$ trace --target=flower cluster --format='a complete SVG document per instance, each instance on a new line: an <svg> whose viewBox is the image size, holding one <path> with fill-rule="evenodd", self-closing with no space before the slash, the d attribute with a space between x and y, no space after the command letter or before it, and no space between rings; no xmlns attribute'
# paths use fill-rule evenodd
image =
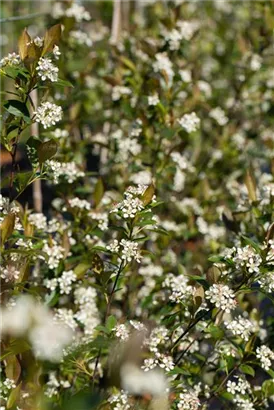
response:
<svg viewBox="0 0 274 410"><path fill-rule="evenodd" d="M178 120L178 122L182 128L186 130L189 133L191 133L197 130L199 130L198 129L200 125L200 120L196 113L194 112L193 112L189 114L186 114L181 118Z"/></svg>
<svg viewBox="0 0 274 410"><path fill-rule="evenodd" d="M271 365L271 362L274 361L274 353L268 346L264 345L261 346L256 348L256 356L260 361L262 368L266 370L266 371L270 369Z"/></svg>
<svg viewBox="0 0 274 410"><path fill-rule="evenodd" d="M62 108L59 106L53 103L49 102L43 102L37 109L34 113L36 121L42 124L45 129L50 127L54 125L62 119Z"/></svg>
<svg viewBox="0 0 274 410"><path fill-rule="evenodd" d="M230 311L235 309L237 303L236 301L234 292L226 285L220 284L213 284L205 293L205 297L218 308L228 313L230 313Z"/></svg>
<svg viewBox="0 0 274 410"><path fill-rule="evenodd" d="M45 58L41 57L38 62L37 68L36 69L39 77L41 77L41 80L44 81L48 79L52 82L54 82L58 80L58 75L59 69L53 64L51 59L49 58Z"/></svg>
<svg viewBox="0 0 274 410"><path fill-rule="evenodd" d="M239 316L234 320L227 322L224 323L227 329L231 331L233 335L238 336L239 336L246 341L248 341L252 332L254 332L256 329L251 321L241 316Z"/></svg>

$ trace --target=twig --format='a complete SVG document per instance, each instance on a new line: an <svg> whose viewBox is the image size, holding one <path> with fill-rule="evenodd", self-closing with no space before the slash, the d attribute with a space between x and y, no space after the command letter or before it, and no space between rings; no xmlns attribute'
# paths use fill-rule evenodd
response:
<svg viewBox="0 0 274 410"><path fill-rule="evenodd" d="M41 13L35 13L29 14L22 16L14 16L6 18L0 19L0 23L10 22L14 21L18 21L22 20L31 19L38 17L40 17L48 15L48 13L43 13L39 12Z"/></svg>

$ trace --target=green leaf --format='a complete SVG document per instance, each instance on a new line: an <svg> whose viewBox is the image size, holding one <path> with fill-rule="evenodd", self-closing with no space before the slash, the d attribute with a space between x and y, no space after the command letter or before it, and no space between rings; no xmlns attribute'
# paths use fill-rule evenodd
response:
<svg viewBox="0 0 274 410"><path fill-rule="evenodd" d="M110 331L116 326L117 321L115 317L115 316L112 315L108 317L106 324L107 329Z"/></svg>
<svg viewBox="0 0 274 410"><path fill-rule="evenodd" d="M58 145L56 141L54 140L49 140L49 141L42 143L38 146L37 152L39 161L40 163L44 163L47 160L51 158L56 154L58 147Z"/></svg>
<svg viewBox="0 0 274 410"><path fill-rule="evenodd" d="M23 118L26 123L31 123L31 121L29 111L26 104L20 101L16 100L8 100L3 106L8 112L16 117Z"/></svg>
<svg viewBox="0 0 274 410"><path fill-rule="evenodd" d="M98 206L101 201L102 198L104 194L104 187L103 182L101 178L99 178L95 186L94 193L94 202L96 207Z"/></svg>
<svg viewBox="0 0 274 410"><path fill-rule="evenodd" d="M87 262L81 262L75 267L74 272L78 279L82 278L90 267L91 267L91 263Z"/></svg>
<svg viewBox="0 0 274 410"><path fill-rule="evenodd" d="M65 87L72 87L72 88L74 87L72 83L66 80L65 80L58 78L59 79L55 82L54 83L55 85Z"/></svg>
<svg viewBox="0 0 274 410"><path fill-rule="evenodd" d="M262 392L263 392L265 397L269 397L274 395L274 381L272 380L265 380L262 385Z"/></svg>
<svg viewBox="0 0 274 410"><path fill-rule="evenodd" d="M11 342L7 349L2 352L3 353L0 359L2 360L12 355L16 355L24 352L30 350L30 346L25 340L17 339Z"/></svg>
<svg viewBox="0 0 274 410"><path fill-rule="evenodd" d="M11 392L8 399L6 407L9 409L13 407L13 406L16 402L20 395L21 388L22 382L19 383Z"/></svg>
<svg viewBox="0 0 274 410"><path fill-rule="evenodd" d="M255 376L255 372L253 368L251 366L244 364L243 363L240 367L240 370L244 373L250 375L254 377Z"/></svg>

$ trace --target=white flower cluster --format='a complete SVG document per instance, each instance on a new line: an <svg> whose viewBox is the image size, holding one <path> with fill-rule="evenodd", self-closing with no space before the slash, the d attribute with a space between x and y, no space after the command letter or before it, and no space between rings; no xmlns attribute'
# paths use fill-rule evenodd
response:
<svg viewBox="0 0 274 410"><path fill-rule="evenodd" d="M115 326L113 330L114 330L115 336L124 341L128 340L130 333L130 332L126 325L124 324L119 324Z"/></svg>
<svg viewBox="0 0 274 410"><path fill-rule="evenodd" d="M196 131L199 128L200 124L200 120L198 116L197 116L195 112L191 112L193 113L183 115L183 117L178 120L178 122L183 129L184 129L189 133Z"/></svg>
<svg viewBox="0 0 274 410"><path fill-rule="evenodd" d="M227 391L232 394L234 395L238 393L242 395L244 395L247 393L251 391L251 387L247 380L245 379L241 376L236 376L236 381L231 381L230 379L227 383Z"/></svg>
<svg viewBox="0 0 274 410"><path fill-rule="evenodd" d="M126 96L131 94L132 92L130 88L129 87L116 85L116 86L113 87L112 92L112 100L114 101L118 101L122 96Z"/></svg>
<svg viewBox="0 0 274 410"><path fill-rule="evenodd" d="M79 45L85 45L89 47L93 46L91 45L93 44L91 39L86 32L78 30L74 30L76 31L71 31L70 34L72 41L73 41Z"/></svg>
<svg viewBox="0 0 274 410"><path fill-rule="evenodd" d="M274 361L274 353L268 346L264 345L261 346L256 348L256 357L260 360L261 364L261 367L266 370L266 371L270 369L271 365L271 362Z"/></svg>
<svg viewBox="0 0 274 410"><path fill-rule="evenodd" d="M106 246L106 249L110 251L110 252L117 253L119 252L120 247L119 243L117 239L114 239L110 244Z"/></svg>
<svg viewBox="0 0 274 410"><path fill-rule="evenodd" d="M213 284L205 293L206 300L207 299L209 299L211 303L215 304L216 307L228 313L230 313L231 310L235 309L237 303L234 292L226 285L222 284Z"/></svg>
<svg viewBox="0 0 274 410"><path fill-rule="evenodd" d="M149 371L155 368L155 367L159 367L163 369L168 372L174 368L174 364L173 360L171 356L167 356L157 351L154 357L145 359L143 364L141 367L145 372Z"/></svg>
<svg viewBox="0 0 274 410"><path fill-rule="evenodd" d="M131 133L129 137L125 137L123 136L123 132L121 130L117 130L116 132L112 134L112 138L116 140L118 151L117 156L115 160L116 162L120 162L128 160L130 154L134 156L135 156L141 153L142 148L137 139L133 137L133 134L136 134L137 129L139 134L140 127L138 128L132 129Z"/></svg>
<svg viewBox="0 0 274 410"><path fill-rule="evenodd" d="M237 247L239 248L232 248L235 252L235 256L233 257L233 261L234 261L237 268L240 269L245 266L247 269L249 273L258 272L259 272L259 268L262 261L262 259L250 245L248 245L243 248Z"/></svg>
<svg viewBox="0 0 274 410"><path fill-rule="evenodd" d="M177 404L177 409L180 410L198 410L198 409L200 406L200 401L195 391L185 390L184 391L184 392L179 394L179 400Z"/></svg>
<svg viewBox="0 0 274 410"><path fill-rule="evenodd" d="M141 266L139 269L139 274L145 277L155 277L153 276L161 277L163 273L163 269L162 266L156 265L149 263L151 264L149 264L145 266Z"/></svg>
<svg viewBox="0 0 274 410"><path fill-rule="evenodd" d="M70 162L60 162L53 160L48 160L45 164L49 171L49 172L53 174L53 180L55 184L58 184L61 180L62 176L68 183L72 183L77 179L85 176L84 172L79 170L79 169L76 163L72 161Z"/></svg>
<svg viewBox="0 0 274 410"><path fill-rule="evenodd" d="M194 289L193 286L188 285L188 280L189 280L186 276L182 275L175 276L174 274L170 273L169 273L163 283L162 286L171 289L172 293L169 297L170 301L177 303L183 302L189 298L192 294Z"/></svg>
<svg viewBox="0 0 274 410"><path fill-rule="evenodd" d="M216 121L220 126L223 126L227 124L228 120L229 119L225 116L225 112L219 107L216 107L210 111L209 116L210 117Z"/></svg>
<svg viewBox="0 0 274 410"><path fill-rule="evenodd" d="M231 331L233 335L238 336L239 336L246 341L248 341L251 334L251 333L256 331L256 328L253 323L249 320L241 316L238 316L237 318L229 322L225 321L224 323L227 329Z"/></svg>
<svg viewBox="0 0 274 410"><path fill-rule="evenodd" d="M121 255L121 259L128 263L132 261L132 260L136 260L139 264L142 257L139 251L137 242L130 241L128 240L122 239L120 243L121 248L122 246Z"/></svg>
<svg viewBox="0 0 274 410"><path fill-rule="evenodd" d="M56 323L61 323L66 325L74 331L77 327L77 324L74 318L74 313L72 309L62 308L58 308L60 309L56 309L56 313L55 314L54 319Z"/></svg>
<svg viewBox="0 0 274 410"><path fill-rule="evenodd" d="M177 28L175 28L170 31L165 31L164 35L165 39L169 46L170 50L178 50L183 39L184 40L190 40L194 33L197 29L197 22L179 21L177 24Z"/></svg>
<svg viewBox="0 0 274 410"><path fill-rule="evenodd" d="M106 231L108 228L108 214L105 212L90 212L88 215L94 220L98 221L98 228L102 230L102 231Z"/></svg>
<svg viewBox="0 0 274 410"><path fill-rule="evenodd" d="M129 410L131 407L128 401L128 395L125 391L121 390L119 393L115 394L112 395L108 400L109 403L114 405L113 410Z"/></svg>
<svg viewBox="0 0 274 410"><path fill-rule="evenodd" d="M36 357L42 360L49 360L55 362L60 361L63 355L63 348L69 344L72 340L72 332L67 326L63 326L54 322L54 317L50 310L44 305L38 304L32 297L24 295L19 297L16 301L16 304L9 309L3 309L1 313L2 333L17 337L27 335L32 346L33 351Z"/></svg>
<svg viewBox="0 0 274 410"><path fill-rule="evenodd" d="M4 57L0 60L0 68L3 67L8 66L6 65L12 66L16 66L20 64L21 60L19 55L14 52L13 53L9 53L8 56Z"/></svg>
<svg viewBox="0 0 274 410"><path fill-rule="evenodd" d="M6 265L8 266L3 266L3 264L0 268L0 276L5 282L9 282L16 281L20 276L20 270L17 266L10 264Z"/></svg>
<svg viewBox="0 0 274 410"><path fill-rule="evenodd" d="M153 64L153 70L160 73L163 71L165 72L168 77L169 81L169 83L172 83L174 74L172 63L167 54L165 53L157 53L155 56L156 61Z"/></svg>
<svg viewBox="0 0 274 410"><path fill-rule="evenodd" d="M57 279L59 280L58 281L60 289L60 293L62 294L66 294L68 295L71 291L72 290L72 286L71 286L73 282L76 282L77 278L75 274L72 270L68 270L70 271L65 271L63 272L61 277Z"/></svg>
<svg viewBox="0 0 274 410"><path fill-rule="evenodd" d="M98 309L96 305L96 299L97 295L95 289L91 287L86 288L84 287L80 287L75 290L74 294L75 302L79 307L79 311L75 313L74 317L78 321L84 326L84 333L88 336L92 336L96 327L100 322L99 317L99 313Z"/></svg>
<svg viewBox="0 0 274 410"><path fill-rule="evenodd" d="M1 403L0 410L6 410L6 406L3 406L3 401L7 401L10 393L10 390L16 388L16 384L13 379L6 378L3 382L1 379L0 384L0 391L1 391L0 395Z"/></svg>
<svg viewBox="0 0 274 410"><path fill-rule="evenodd" d="M49 269L53 269L57 268L60 262L64 257L65 249L57 243L56 240L52 239L52 244L51 242L50 246L46 240L44 240L44 244L42 250L48 257L48 260L46 260L47 265L48 263Z"/></svg>
<svg viewBox="0 0 274 410"><path fill-rule="evenodd" d="M142 201L137 197L128 191L126 191L125 194L125 199L124 199L119 203L114 206L111 211L112 212L118 213L119 211L122 213L122 217L125 218L133 218L136 216L137 212L142 210L143 208L144 210L144 205Z"/></svg>
<svg viewBox="0 0 274 410"><path fill-rule="evenodd" d="M189 161L186 156L181 154L178 152L172 152L171 155L172 160L177 164L181 171L182 170L186 170L190 172L193 172L195 169L191 163Z"/></svg>
<svg viewBox="0 0 274 410"><path fill-rule="evenodd" d="M36 121L42 124L45 129L54 125L62 119L62 108L59 106L53 103L49 102L44 102L36 109L38 110L34 112Z"/></svg>
<svg viewBox="0 0 274 410"><path fill-rule="evenodd" d="M259 285L260 283L261 288L265 290L265 291L270 293L274 292L274 272L266 272L263 277L262 275L258 281Z"/></svg>
<svg viewBox="0 0 274 410"><path fill-rule="evenodd" d="M91 210L91 204L87 200L78 198L79 197L74 197L76 198L69 199L68 202L70 207L73 208L77 208L83 210L87 210L87 211ZM66 207L62 209L65 210L66 210Z"/></svg>
<svg viewBox="0 0 274 410"><path fill-rule="evenodd" d="M155 353L159 351L159 345L164 345L168 342L170 338L168 334L168 330L163 326L159 326L159 327L154 328L145 343L148 347L150 351Z"/></svg>
<svg viewBox="0 0 274 410"><path fill-rule="evenodd" d="M65 16L67 17L74 18L78 23L84 21L88 21L91 19L90 12L86 11L84 7L76 3L73 3L66 9L63 8L63 4L61 2L57 2L53 4L52 13L53 18L58 19L61 17Z"/></svg>
<svg viewBox="0 0 274 410"><path fill-rule="evenodd" d="M53 131L52 132L52 136L53 134L54 138L61 139L61 138L65 138L69 137L69 132L67 130L63 130L59 128L57 128Z"/></svg>
<svg viewBox="0 0 274 410"><path fill-rule="evenodd" d="M38 62L37 68L36 69L39 77L41 77L42 81L44 81L48 79L52 82L56 82L58 79L58 75L59 69L53 64L51 59L49 58L45 58L41 57Z"/></svg>
<svg viewBox="0 0 274 410"><path fill-rule="evenodd" d="M62 387L63 388L68 388L71 386L69 382L70 381L65 380L61 380L59 382L56 376L56 372L50 372L49 375L49 379L47 383L46 384L46 388L45 392L44 392L47 397L51 398L54 396L58 395L58 388Z"/></svg>
<svg viewBox="0 0 274 410"><path fill-rule="evenodd" d="M151 106L155 106L160 102L158 94L156 94L158 93L154 94L150 96L148 96L148 105Z"/></svg>
<svg viewBox="0 0 274 410"><path fill-rule="evenodd" d="M46 230L47 228L47 220L46 216L42 213L33 213L28 216L28 220L30 224L36 227L36 229L41 230Z"/></svg>

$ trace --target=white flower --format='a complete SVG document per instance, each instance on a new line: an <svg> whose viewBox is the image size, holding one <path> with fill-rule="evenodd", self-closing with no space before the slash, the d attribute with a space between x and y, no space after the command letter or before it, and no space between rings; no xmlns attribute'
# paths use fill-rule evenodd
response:
<svg viewBox="0 0 274 410"><path fill-rule="evenodd" d="M74 314L72 310L73 309L62 308L60 308L56 310L56 313L54 319L56 322L57 323L65 324L66 325L74 331L77 327L77 324L74 318Z"/></svg>
<svg viewBox="0 0 274 410"><path fill-rule="evenodd" d="M41 48L43 46L44 40L44 39L38 36L34 38L33 42L36 46Z"/></svg>
<svg viewBox="0 0 274 410"><path fill-rule="evenodd" d="M61 53L59 49L59 46L55 45L54 44L53 50L53 54L56 60L58 60L60 55L61 55Z"/></svg>
<svg viewBox="0 0 274 410"><path fill-rule="evenodd" d="M235 295L233 291L226 285L220 284L213 284L205 293L206 300L207 299L209 299L211 303L215 304L216 307L228 313L230 313L231 310L235 309L236 305Z"/></svg>
<svg viewBox="0 0 274 410"><path fill-rule="evenodd" d="M200 120L196 114L197 113L193 112L189 114L185 114L182 118L178 120L178 122L182 128L183 128L189 133L196 131L199 128L200 124Z"/></svg>
<svg viewBox="0 0 274 410"><path fill-rule="evenodd" d="M264 273L264 274L258 281L258 282L263 289L267 292L272 293L274 290L274 272L266 272L268 273Z"/></svg>
<svg viewBox="0 0 274 410"><path fill-rule="evenodd" d="M125 194L126 198L122 201L116 205L115 205L111 211L112 212L116 212L121 211L123 218L133 218L136 216L137 212L142 210L143 208L144 210L144 205L142 201L138 198L133 196L130 192L125 192Z"/></svg>
<svg viewBox="0 0 274 410"><path fill-rule="evenodd" d="M90 217L94 220L98 221L98 228L102 230L102 231L106 231L108 228L108 214L105 212L89 212L89 217Z"/></svg>
<svg viewBox="0 0 274 410"><path fill-rule="evenodd" d="M231 331L233 335L238 336L239 336L246 341L248 341L251 333L255 331L256 330L254 325L250 320L246 319L239 315L236 319L230 322L224 322L225 325L227 329Z"/></svg>
<svg viewBox="0 0 274 410"><path fill-rule="evenodd" d="M99 317L99 313L98 309L96 305L96 290L91 287L86 288L84 287L79 287L74 291L75 302L79 307L79 311L74 314L75 319L81 323L84 327L84 333L89 336L94 334L95 328L100 322Z"/></svg>
<svg viewBox="0 0 274 410"><path fill-rule="evenodd" d="M151 106L155 106L160 102L158 94L156 94L158 93L154 94L150 96L148 96L148 105Z"/></svg>
<svg viewBox="0 0 274 410"><path fill-rule="evenodd" d="M13 53L9 53L8 56L5 57L0 60L0 68L8 65L12 66L16 66L20 64L21 60L19 55L14 52Z"/></svg>
<svg viewBox="0 0 274 410"><path fill-rule="evenodd" d="M88 212L91 208L91 204L87 200L78 198L79 197L74 197L76 198L70 199L68 200L69 206L72 208L78 208L82 210L88 210Z"/></svg>
<svg viewBox="0 0 274 410"><path fill-rule="evenodd" d="M120 246L118 240L116 239L114 239L112 243L110 243L107 247L106 245L106 249L110 251L111 252L116 253L120 252L119 251Z"/></svg>
<svg viewBox="0 0 274 410"><path fill-rule="evenodd" d="M72 270L68 270L70 271L64 271L62 275L58 280L59 285L61 294L67 294L67 295L71 292L72 288L71 284L77 280L77 277Z"/></svg>
<svg viewBox="0 0 274 410"><path fill-rule="evenodd" d="M62 108L59 106L53 103L49 102L44 102L36 109L38 110L33 113L37 116L35 118L37 122L41 123L45 129L53 125L54 125L62 119Z"/></svg>
<svg viewBox="0 0 274 410"><path fill-rule="evenodd" d="M87 47L91 47L93 43L92 42L92 41L86 32L85 32L78 30L76 31L71 31L70 33L71 39L75 42L80 45L86 45Z"/></svg>
<svg viewBox="0 0 274 410"><path fill-rule="evenodd" d="M219 107L215 107L217 108L212 109L209 114L210 117L216 120L217 123L221 126L223 126L227 124L228 120L229 119L225 116L225 112Z"/></svg>
<svg viewBox="0 0 274 410"><path fill-rule="evenodd" d="M245 266L247 269L249 273L258 272L259 272L259 268L262 261L262 259L254 249L249 245L246 246L242 248L238 247L239 248L235 248L236 252L235 256L233 257L233 261L234 261L237 268L240 269Z"/></svg>
<svg viewBox="0 0 274 410"><path fill-rule="evenodd" d="M44 284L46 287L52 291L53 291L57 288L58 284L58 280L57 278L54 278L50 279L45 279Z"/></svg>
<svg viewBox="0 0 274 410"><path fill-rule="evenodd" d="M49 58L45 58L41 57L38 62L38 65L36 69L38 73L38 76L44 81L48 79L53 82L56 82L58 79L58 75L59 69L53 64L51 59Z"/></svg>
<svg viewBox="0 0 274 410"><path fill-rule="evenodd" d="M250 61L250 69L253 71L257 71L261 68L263 59L262 58L262 57L257 54L253 54Z"/></svg>
<svg viewBox="0 0 274 410"><path fill-rule="evenodd" d="M37 229L42 230L46 230L47 226L47 220L46 216L42 213L33 213L28 216L28 220L30 224L34 225Z"/></svg>
<svg viewBox="0 0 274 410"><path fill-rule="evenodd" d="M130 95L132 92L130 88L123 86L122 86L117 85L113 87L112 92L112 99L113 101L117 101L123 96Z"/></svg>
<svg viewBox="0 0 274 410"><path fill-rule="evenodd" d="M194 391L184 390L184 392L179 394L179 401L177 405L177 409L182 410L198 410L198 409L200 406L200 401L198 397L197 398L197 393Z"/></svg>
<svg viewBox="0 0 274 410"><path fill-rule="evenodd" d="M188 83L190 83L192 79L191 72L192 71L188 70L184 69L185 70L180 70L179 73L183 82Z"/></svg>
<svg viewBox="0 0 274 410"><path fill-rule="evenodd" d="M73 17L78 22L80 22L84 20L89 21L91 18L90 13L87 11L86 11L84 7L76 3L73 3L70 7L66 9L65 14L68 17Z"/></svg>
<svg viewBox="0 0 274 410"><path fill-rule="evenodd" d="M129 339L129 334L130 334L128 329L125 324L118 324L120 325L116 325L113 330L115 333L116 337L117 337L124 341Z"/></svg>
<svg viewBox="0 0 274 410"><path fill-rule="evenodd" d="M9 282L16 281L20 276L20 270L17 266L10 264L9 265L0 267L0 276L5 282Z"/></svg>
<svg viewBox="0 0 274 410"><path fill-rule="evenodd" d="M61 162L53 160L49 160L45 162L46 167L49 172L53 174L53 181L56 185L57 184L64 178L67 182L71 184L72 183L77 179L85 176L84 172L79 170L79 169L76 163L72 161L72 162Z"/></svg>
<svg viewBox="0 0 274 410"><path fill-rule="evenodd" d="M122 390L119 393L115 394L112 395L108 400L108 402L114 405L114 406L113 410L129 410L131 407L128 401L128 396L126 392Z"/></svg>
<svg viewBox="0 0 274 410"><path fill-rule="evenodd" d="M274 353L268 346L264 345L261 346L256 348L256 357L260 360L261 364L261 367L266 370L266 371L270 369L271 365L271 361L273 361L274 359Z"/></svg>
<svg viewBox="0 0 274 410"><path fill-rule="evenodd" d="M236 376L236 378L237 382L229 380L227 383L227 391L233 394L234 395L237 393L244 395L252 390L249 383L241 376Z"/></svg>
<svg viewBox="0 0 274 410"><path fill-rule="evenodd" d="M156 61L153 64L153 70L156 72L160 72L160 74L163 70L167 75L169 80L169 83L172 83L174 74L172 63L166 53L157 53L155 56Z"/></svg>
<svg viewBox="0 0 274 410"><path fill-rule="evenodd" d="M195 32L198 28L199 25L198 25L197 21L178 21L177 24L177 26L180 31L181 37L187 41L191 39Z"/></svg>
<svg viewBox="0 0 274 410"><path fill-rule="evenodd" d="M50 269L52 269L57 268L60 262L64 257L64 255L65 251L63 247L57 244L57 243L53 238L52 241L51 246L48 244L46 240L44 240L44 245L42 249L43 252L48 256L48 260L45 261L48 265Z"/></svg>
<svg viewBox="0 0 274 410"><path fill-rule="evenodd" d="M121 247L123 248L121 254L121 259L125 260L125 262L131 262L133 259L140 263L140 259L142 258L139 252L138 245L138 243L136 242L131 241L123 239L122 239L120 243Z"/></svg>
<svg viewBox="0 0 274 410"><path fill-rule="evenodd" d="M171 273L169 273L166 277L162 285L165 289L165 287L170 288L172 292L170 296L169 297L170 301L177 303L183 302L189 298L192 294L194 290L193 286L188 285L188 283L189 279L185 276L184 275L180 275L176 276Z"/></svg>

